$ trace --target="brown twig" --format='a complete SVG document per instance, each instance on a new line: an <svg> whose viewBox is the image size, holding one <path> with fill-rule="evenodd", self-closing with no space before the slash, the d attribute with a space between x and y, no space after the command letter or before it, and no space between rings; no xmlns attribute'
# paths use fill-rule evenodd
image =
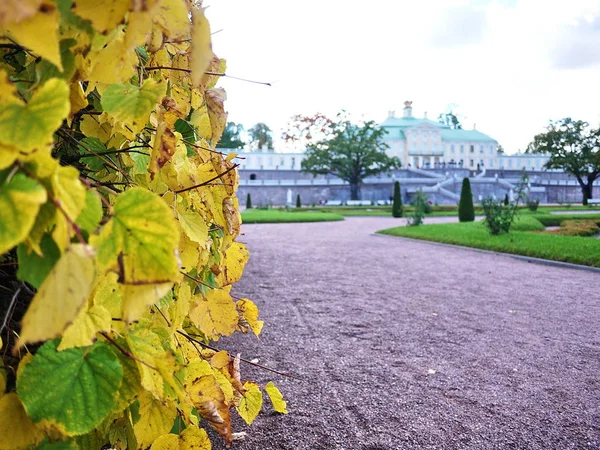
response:
<svg viewBox="0 0 600 450"><path fill-rule="evenodd" d="M150 368L158 372L159 370L155 367L138 358L114 340L105 332L99 332L103 337L112 344L124 355Z"/></svg>
<svg viewBox="0 0 600 450"><path fill-rule="evenodd" d="M268 371L286 377L302 381L304 379L282 372L276 370L245 359L240 357L240 361ZM177 330L177 334L178 333L185 337L189 340L198 344L205 348L218 352L222 350L220 350L204 343L196 339L190 335L182 331Z"/></svg>
<svg viewBox="0 0 600 450"><path fill-rule="evenodd" d="M225 175L240 166L238 165L240 164L234 164L234 165L225 171L210 179L202 183L186 188L179 190L173 192L177 193L181 193L201 187L206 185L211 182L221 178Z"/></svg>

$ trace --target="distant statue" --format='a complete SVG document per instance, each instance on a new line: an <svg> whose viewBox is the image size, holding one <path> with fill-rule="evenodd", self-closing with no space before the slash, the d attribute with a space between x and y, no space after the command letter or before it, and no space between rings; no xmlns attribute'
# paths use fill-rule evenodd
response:
<svg viewBox="0 0 600 450"><path fill-rule="evenodd" d="M405 101L404 104L405 108L410 108L412 107L412 103L414 102L410 101Z"/></svg>

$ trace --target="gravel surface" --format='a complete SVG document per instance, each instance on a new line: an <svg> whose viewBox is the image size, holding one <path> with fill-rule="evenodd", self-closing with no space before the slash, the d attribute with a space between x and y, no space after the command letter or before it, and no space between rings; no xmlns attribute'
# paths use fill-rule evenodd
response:
<svg viewBox="0 0 600 450"><path fill-rule="evenodd" d="M234 293L254 299L266 323L260 340L247 335L222 340L219 345L265 365L301 377L302 382L244 365L241 375L263 384L273 379L288 401L289 415L275 415L269 403L250 428L236 418L233 431L247 431L247 439L233 443L236 450L323 449L600 449L600 353L598 285L600 276L593 272L534 264L505 256L387 236L373 236L374 231L404 223L400 218L347 218L344 222L244 226L242 240L250 247L251 259ZM214 449L224 448L216 437ZM441 217L426 222L449 220Z"/></svg>

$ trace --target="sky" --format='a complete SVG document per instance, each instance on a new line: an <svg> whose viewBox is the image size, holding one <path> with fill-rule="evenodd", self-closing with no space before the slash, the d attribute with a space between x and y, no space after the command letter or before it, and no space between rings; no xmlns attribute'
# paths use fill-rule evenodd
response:
<svg viewBox="0 0 600 450"><path fill-rule="evenodd" d="M262 121L273 130L276 150L285 152L284 143L278 139L293 115L312 115L318 111L332 117L343 108L356 118L383 122L391 110L401 117L405 99L413 101L413 115L434 119L451 107L466 129L475 128L497 140L509 154L524 150L535 134L543 132L549 121L569 117L588 121L595 126L600 125L600 0L372 0L360 2L353 0L305 0L301 1L263 0L204 0L213 35L213 49L218 56L227 59L227 74L256 81L271 82L269 86L225 78L219 84L227 90L229 120L243 124L246 129Z"/></svg>

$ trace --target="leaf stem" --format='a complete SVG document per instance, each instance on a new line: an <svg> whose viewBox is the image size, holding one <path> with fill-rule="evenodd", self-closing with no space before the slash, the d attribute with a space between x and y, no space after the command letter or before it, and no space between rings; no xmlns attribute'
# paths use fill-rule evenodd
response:
<svg viewBox="0 0 600 450"><path fill-rule="evenodd" d="M103 337L113 345L124 355L150 368L158 372L158 368L155 367L138 358L125 348L118 343L113 339L105 332L99 332Z"/></svg>

